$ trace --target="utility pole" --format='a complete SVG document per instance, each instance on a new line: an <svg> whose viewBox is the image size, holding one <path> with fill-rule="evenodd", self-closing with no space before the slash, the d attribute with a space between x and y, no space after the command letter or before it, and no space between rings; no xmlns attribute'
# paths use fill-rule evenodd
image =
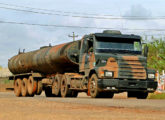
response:
<svg viewBox="0 0 165 120"><path fill-rule="evenodd" d="M72 36L70 35L68 35L68 37L72 37L74 42L75 40L75 38L79 36L77 35L75 35L74 31Z"/></svg>

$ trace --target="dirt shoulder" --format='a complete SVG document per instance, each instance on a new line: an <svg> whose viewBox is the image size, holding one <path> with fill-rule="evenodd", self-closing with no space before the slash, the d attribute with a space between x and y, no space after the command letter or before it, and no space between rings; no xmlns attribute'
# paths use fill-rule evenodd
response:
<svg viewBox="0 0 165 120"><path fill-rule="evenodd" d="M165 110L151 109L143 109L143 107L139 108L132 108L116 106L103 106L84 104L59 102L53 101L49 99L44 97L45 96L30 98L32 97L24 98L18 98L13 95L14 94L8 93L0 93L0 120L30 120L28 119L35 120L51 120L55 119L60 120L75 120L73 119L82 120L111 120L109 119L116 120L133 120L131 119L138 120L164 120L165 116ZM126 99L119 99L120 103L121 102ZM93 100L94 99L88 98L85 99ZM136 99L135 101L134 105L135 103L136 105ZM78 99L82 99L84 98L80 98Z"/></svg>

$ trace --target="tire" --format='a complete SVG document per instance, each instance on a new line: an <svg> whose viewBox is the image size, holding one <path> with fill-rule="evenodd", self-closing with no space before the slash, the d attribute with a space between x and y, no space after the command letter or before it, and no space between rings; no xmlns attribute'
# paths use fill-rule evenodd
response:
<svg viewBox="0 0 165 120"><path fill-rule="evenodd" d="M37 81L37 88L36 95L41 95L43 86L42 85L42 81Z"/></svg>
<svg viewBox="0 0 165 120"><path fill-rule="evenodd" d="M24 97L28 96L28 88L27 90L28 84L28 79L27 78L23 78L22 82L20 83L22 84L21 87L21 92L23 97Z"/></svg>
<svg viewBox="0 0 165 120"><path fill-rule="evenodd" d="M78 92L76 91L72 91L71 93L71 97L76 98L78 96Z"/></svg>
<svg viewBox="0 0 165 120"><path fill-rule="evenodd" d="M99 94L100 94L99 90L97 82L98 84L98 78L96 74L93 74L89 80L89 84L88 82L89 85L88 90L89 88L89 93L92 98L99 98L100 97Z"/></svg>
<svg viewBox="0 0 165 120"><path fill-rule="evenodd" d="M137 95L137 99L146 99L148 96L148 92L139 92Z"/></svg>
<svg viewBox="0 0 165 120"><path fill-rule="evenodd" d="M61 90L61 96L64 97L71 97L72 96L72 92L73 91L69 90L69 85L68 87L66 76L64 74L61 80L61 87L60 92Z"/></svg>
<svg viewBox="0 0 165 120"><path fill-rule="evenodd" d="M52 86L52 93L56 95L57 97L61 97L61 91L60 93L61 85L61 75L56 75Z"/></svg>
<svg viewBox="0 0 165 120"><path fill-rule="evenodd" d="M34 80L32 76L29 76L28 83L28 93L31 97L34 96L35 92L36 94L37 86L37 81Z"/></svg>
<svg viewBox="0 0 165 120"><path fill-rule="evenodd" d="M52 88L50 87L46 87L45 90L45 96L48 97L54 97L54 95L52 93Z"/></svg>
<svg viewBox="0 0 165 120"><path fill-rule="evenodd" d="M21 79L17 78L14 82L14 90L15 96L20 97L21 95Z"/></svg>
<svg viewBox="0 0 165 120"><path fill-rule="evenodd" d="M128 92L127 95L128 98L133 97L137 97L137 94L139 93L135 92Z"/></svg>
<svg viewBox="0 0 165 120"><path fill-rule="evenodd" d="M114 94L113 92L102 92L99 94L99 98L113 98Z"/></svg>

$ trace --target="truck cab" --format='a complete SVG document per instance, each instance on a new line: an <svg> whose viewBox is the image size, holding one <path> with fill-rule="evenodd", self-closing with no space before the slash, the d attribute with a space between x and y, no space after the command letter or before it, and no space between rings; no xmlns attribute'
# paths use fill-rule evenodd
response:
<svg viewBox="0 0 165 120"><path fill-rule="evenodd" d="M128 92L128 97L135 97L143 99L147 97L149 92L154 92L157 87L157 83L155 80L155 70L147 69L147 53L142 51L141 37L136 35L124 35L117 31L105 31L102 33L97 33L84 36L81 41L79 61L79 72L84 74L88 81L88 94L93 97L104 97L106 96L113 97L113 93ZM146 51L146 47L145 50Z"/></svg>

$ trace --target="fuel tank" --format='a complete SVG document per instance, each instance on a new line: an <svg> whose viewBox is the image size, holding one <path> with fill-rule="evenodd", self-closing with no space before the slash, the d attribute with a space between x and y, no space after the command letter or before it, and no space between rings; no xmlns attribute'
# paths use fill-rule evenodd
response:
<svg viewBox="0 0 165 120"><path fill-rule="evenodd" d="M38 72L44 74L51 74L69 72L77 72L79 67L79 63L78 59L79 53L79 41L74 41L76 42L72 42L58 45L54 46L43 47L38 50L30 52L25 53L21 53L9 59L8 63L8 67L10 71L14 74L19 74L33 72Z"/></svg>

